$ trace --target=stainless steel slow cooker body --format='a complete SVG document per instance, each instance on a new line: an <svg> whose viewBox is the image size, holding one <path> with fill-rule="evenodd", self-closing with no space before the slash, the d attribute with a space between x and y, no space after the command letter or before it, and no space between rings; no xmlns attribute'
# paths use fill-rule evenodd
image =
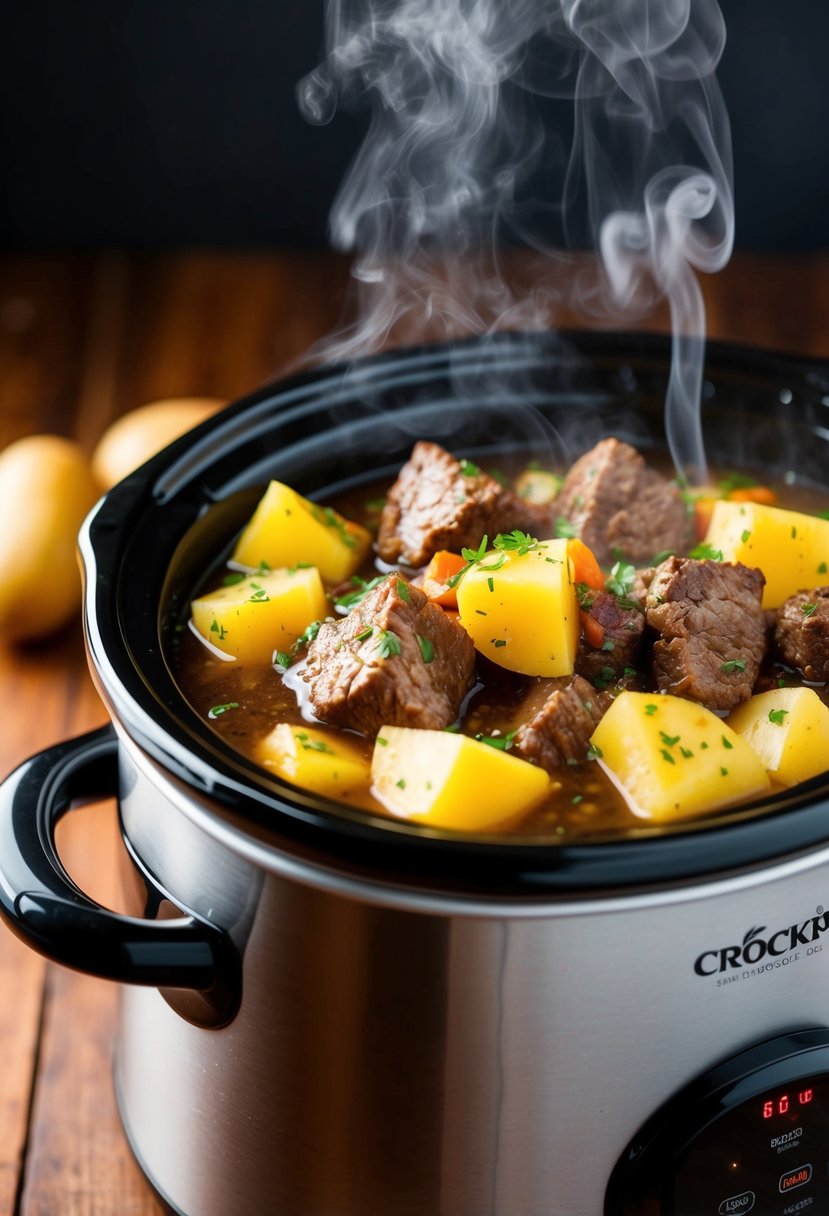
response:
<svg viewBox="0 0 829 1216"><path fill-rule="evenodd" d="M718 1065L742 1103L777 1077L807 1075L790 1061L826 1050L829 1004L823 935L829 927L829 779L693 828L569 846L428 833L336 808L271 780L229 749L189 708L172 678L169 658L188 598L210 564L220 562L269 476L317 497L396 470L417 437L431 437L477 460L518 449L565 462L604 434L614 433L646 449L659 448L670 353L662 339L601 335L507 336L454 348L425 348L302 376L234 405L111 491L88 520L81 542L87 577L86 626L90 660L116 729L51 749L16 772L0 791L0 910L15 930L50 957L125 982L115 1078L126 1133L151 1182L174 1210L196 1216L245 1210L269 1216L626 1216L645 1211L689 1216L674 1182L687 1153L689 1108L710 1125L713 1080L703 1100L683 1088ZM829 383L821 369L751 351L715 348L708 353L703 416L709 456L727 465L744 464L829 484ZM100 910L70 884L53 847L54 821L72 801L118 789L128 862L123 868L133 919ZM685 1131L651 1163L640 1132L663 1103L671 1127L676 1093ZM711 1165L711 1210L735 1197L740 1212L759 1190L725 1191Z"/></svg>

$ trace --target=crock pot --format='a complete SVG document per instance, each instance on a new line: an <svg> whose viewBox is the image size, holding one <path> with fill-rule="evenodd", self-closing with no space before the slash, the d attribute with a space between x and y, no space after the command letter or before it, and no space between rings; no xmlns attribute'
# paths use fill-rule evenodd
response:
<svg viewBox="0 0 829 1216"><path fill-rule="evenodd" d="M269 477L318 499L395 472L418 437L429 437L478 461L518 450L565 463L606 433L653 453L661 447L670 348L662 338L587 334L511 336L405 351L301 375L233 404L114 488L94 509L82 532L86 639L93 672L113 725L45 751L19 768L0 789L0 911L16 933L49 958L123 983L114 1072L121 1117L136 1158L165 1203L188 1216L618 1216L829 1211L829 776L697 824L579 842L463 836L424 830L335 806L281 783L235 752L191 709L173 678L170 659L186 603L208 566L221 562ZM708 457L829 488L829 375L820 367L745 349L708 347L702 413ZM73 801L118 794L125 847L124 884L130 917L101 909L71 882L54 847L55 822Z"/></svg>

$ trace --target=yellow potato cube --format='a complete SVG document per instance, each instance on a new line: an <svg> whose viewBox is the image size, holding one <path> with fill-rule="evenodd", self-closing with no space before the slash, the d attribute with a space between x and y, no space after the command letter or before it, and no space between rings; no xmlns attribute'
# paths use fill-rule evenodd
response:
<svg viewBox="0 0 829 1216"><path fill-rule="evenodd" d="M728 718L729 725L742 736L757 754L773 779L784 785L793 785L829 770L829 709L813 689L805 687L779 689L755 695L736 709Z"/></svg>
<svg viewBox="0 0 829 1216"><path fill-rule="evenodd" d="M692 701L672 696L625 691L617 697L598 725L590 741L597 758L639 816L662 823L706 814L723 807L765 793L769 786L768 776L758 757L741 736L709 710Z"/></svg>
<svg viewBox="0 0 829 1216"><path fill-rule="evenodd" d="M461 622L480 652L504 668L528 675L553 676L569 675L573 672L579 631L578 603L565 538L538 542L528 551L491 551L466 572L457 587L458 608Z"/></svg>
<svg viewBox="0 0 829 1216"><path fill-rule="evenodd" d="M332 509L309 501L284 484L272 480L248 524L240 535L231 560L250 569L259 569L263 562L270 567L287 567L306 562L319 570L323 578L336 583L346 580L360 567L371 547L371 534L361 526L345 519Z"/></svg>
<svg viewBox="0 0 829 1216"><path fill-rule="evenodd" d="M718 500L715 505L704 543L722 552L724 561L738 562L761 569L766 579L762 603L764 609L776 608L797 591L812 588L826 581L825 573L829 557L829 520L764 504Z"/></svg>
<svg viewBox="0 0 829 1216"><path fill-rule="evenodd" d="M520 474L515 483L516 493L523 499L528 502L539 505L548 505L556 499L560 491L563 479L560 475L544 470L528 468Z"/></svg>
<svg viewBox="0 0 829 1216"><path fill-rule="evenodd" d="M374 794L393 815L428 826L465 831L486 831L498 829L527 812L546 795L550 782L545 771L503 751L463 735L442 731L383 726L377 737L371 767Z"/></svg>
<svg viewBox="0 0 829 1216"><path fill-rule="evenodd" d="M306 726L283 723L276 726L261 743L258 750L258 759L262 766L301 788L330 799L350 802L363 806L376 807L369 793L371 768L369 760L360 745L338 734Z"/></svg>
<svg viewBox="0 0 829 1216"><path fill-rule="evenodd" d="M262 575L254 575L218 589L194 600L191 605L192 622L195 629L205 640L226 654L247 665L271 664L274 651L287 651L311 622L326 618L328 605L319 572L312 568L278 570Z"/></svg>

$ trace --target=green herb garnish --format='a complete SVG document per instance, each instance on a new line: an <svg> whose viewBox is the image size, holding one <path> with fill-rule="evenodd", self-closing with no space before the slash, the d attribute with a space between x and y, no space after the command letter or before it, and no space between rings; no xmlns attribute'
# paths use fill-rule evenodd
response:
<svg viewBox="0 0 829 1216"><path fill-rule="evenodd" d="M635 584L636 570L633 565L618 560L612 567L605 584L607 590L617 597L626 597ZM635 603L632 607L639 607Z"/></svg>
<svg viewBox="0 0 829 1216"><path fill-rule="evenodd" d="M422 658L424 663L428 664L432 662L434 655L434 646L430 640L420 635L416 635Z"/></svg>
<svg viewBox="0 0 829 1216"><path fill-rule="evenodd" d="M513 745L517 730L514 730L505 735L498 735L486 736L482 734L475 735L476 740L498 750L508 751Z"/></svg>
<svg viewBox="0 0 829 1216"><path fill-rule="evenodd" d="M783 725L785 716L790 712L784 709L773 709L769 711L768 717L769 721L777 725Z"/></svg>
<svg viewBox="0 0 829 1216"><path fill-rule="evenodd" d="M399 637L393 632L384 630L379 632L377 649L378 653L381 658L389 658L401 654L401 643Z"/></svg>
<svg viewBox="0 0 829 1216"><path fill-rule="evenodd" d="M222 716L229 711L240 707L239 703L234 701L213 706L208 712L208 717L211 719L215 719Z"/></svg>
<svg viewBox="0 0 829 1216"><path fill-rule="evenodd" d="M744 672L746 668L746 660L742 659L736 659L723 662L721 665L721 670L725 673L732 673L739 670L739 671Z"/></svg>
<svg viewBox="0 0 829 1216"><path fill-rule="evenodd" d="M467 459L463 459L459 461L460 472L464 477L473 477L481 474L481 470L479 466L473 462Z"/></svg>
<svg viewBox="0 0 829 1216"><path fill-rule="evenodd" d="M703 542L690 551L689 555L692 559L701 560L723 561L723 554L722 550L718 549L707 543Z"/></svg>
<svg viewBox="0 0 829 1216"><path fill-rule="evenodd" d="M355 575L350 579L356 590L334 598L333 602L338 608L349 611L359 603L373 590L384 581L386 575L379 575L369 581L363 579Z"/></svg>

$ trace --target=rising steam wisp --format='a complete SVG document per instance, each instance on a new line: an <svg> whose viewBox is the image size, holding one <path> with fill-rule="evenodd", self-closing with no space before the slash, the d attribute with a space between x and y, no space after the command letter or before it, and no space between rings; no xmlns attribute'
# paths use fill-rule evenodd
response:
<svg viewBox="0 0 829 1216"><path fill-rule="evenodd" d="M338 248L357 251L353 272L359 295L358 320L324 346L325 358L347 358L377 350L389 341L488 333L499 328L547 329L561 304L582 284L544 228L527 220L526 184L538 168L560 169L560 198L542 200L574 248L599 248L605 270L604 290L592 289L587 302L595 314L645 316L658 299L667 298L672 317L673 359L666 408L666 429L676 468L691 481L705 481L705 461L698 416L706 317L695 270L715 271L727 262L734 239L729 125L715 75L726 32L716 0L368 0L328 0L326 61L299 85L300 104L308 119L329 122L338 105L371 104L370 127L331 211L331 237ZM503 244L520 243L545 256L531 287L518 292L499 271ZM540 97L572 102L573 136L569 149L539 110Z"/></svg>

